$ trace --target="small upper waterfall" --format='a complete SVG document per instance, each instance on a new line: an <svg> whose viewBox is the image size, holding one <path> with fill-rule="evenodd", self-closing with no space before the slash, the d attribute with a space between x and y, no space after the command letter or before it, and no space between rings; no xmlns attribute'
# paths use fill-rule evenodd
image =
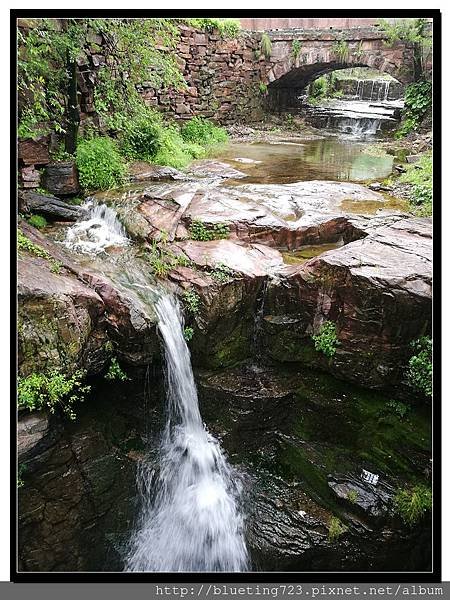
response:
<svg viewBox="0 0 450 600"><path fill-rule="evenodd" d="M88 254L96 254L112 246L126 246L129 242L125 229L118 219L115 211L104 204L98 204L89 200L84 206L86 210L86 218L76 223L67 230L64 245L71 250Z"/></svg>
<svg viewBox="0 0 450 600"><path fill-rule="evenodd" d="M161 442L159 472L151 472L143 465L138 475L143 504L139 521L131 540L125 566L126 571L190 572L195 571L245 571L249 564L243 533L243 520L237 505L239 491L229 466L216 439L207 432L202 422L190 359L190 354L183 336L183 318L178 304L172 296L164 295L157 302L155 307L159 320L159 328L165 347L168 409L166 425Z"/></svg>

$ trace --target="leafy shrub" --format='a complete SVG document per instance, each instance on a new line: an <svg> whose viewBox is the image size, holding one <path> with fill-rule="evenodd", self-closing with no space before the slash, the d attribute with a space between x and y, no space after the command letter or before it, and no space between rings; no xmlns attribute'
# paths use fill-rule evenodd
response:
<svg viewBox="0 0 450 600"><path fill-rule="evenodd" d="M410 385L427 396L432 396L432 340L427 336L423 336L411 344L416 353L408 362L407 378Z"/></svg>
<svg viewBox="0 0 450 600"><path fill-rule="evenodd" d="M349 529L340 521L340 519L336 517L332 517L329 522L328 535L328 539L331 543L338 539L338 538Z"/></svg>
<svg viewBox="0 0 450 600"><path fill-rule="evenodd" d="M203 18L191 18L187 20L188 24L195 28L210 32L217 30L222 37L235 38L239 34L241 27L240 21L237 19L225 19Z"/></svg>
<svg viewBox="0 0 450 600"><path fill-rule="evenodd" d="M322 98L327 96L328 90L328 84L326 76L321 76L311 82L309 86L309 97L317 99Z"/></svg>
<svg viewBox="0 0 450 600"><path fill-rule="evenodd" d="M38 229L41 229L47 226L47 222L45 218L43 216L39 215L32 215L27 219L30 224Z"/></svg>
<svg viewBox="0 0 450 600"><path fill-rule="evenodd" d="M395 135L399 138L403 137L412 131L417 130L424 119L431 114L432 100L432 83L424 80L419 82L408 85L405 91L405 104L402 115L402 122Z"/></svg>
<svg viewBox="0 0 450 600"><path fill-rule="evenodd" d="M125 372L121 368L116 358L112 357L110 361L109 369L105 375L105 379L113 381L117 380L124 381L129 379Z"/></svg>
<svg viewBox="0 0 450 600"><path fill-rule="evenodd" d="M421 520L427 512L431 510L432 506L432 490L422 485L417 485L410 489L402 489L398 490L394 499L394 510L408 526L412 526Z"/></svg>
<svg viewBox="0 0 450 600"><path fill-rule="evenodd" d="M188 312L194 315L198 314L200 307L200 296L194 291L187 290L183 293L182 297L183 301L185 307Z"/></svg>
<svg viewBox="0 0 450 600"><path fill-rule="evenodd" d="M194 335L194 331L192 327L185 327L183 331L184 338L186 342L188 342L192 339Z"/></svg>
<svg viewBox="0 0 450 600"><path fill-rule="evenodd" d="M163 131L164 127L162 117L160 113L153 109L145 109L125 121L122 132L120 136L120 149L123 155L130 159L139 159L151 161L160 149L162 144Z"/></svg>
<svg viewBox="0 0 450 600"><path fill-rule="evenodd" d="M105 190L120 184L124 181L126 171L126 167L122 157L119 153L116 144L112 139L104 137L95 137L88 140L82 140L78 146L76 156L76 163L78 168L80 183L83 188L93 190L97 189L101 190Z"/></svg>
<svg viewBox="0 0 450 600"><path fill-rule="evenodd" d="M314 342L316 351L321 352L330 358L335 355L337 346L341 344L340 343L337 338L336 329L336 325L330 321L326 321L321 327L318 334L311 336Z"/></svg>
<svg viewBox="0 0 450 600"><path fill-rule="evenodd" d="M266 32L263 32L261 36L260 47L261 53L267 60L270 59L272 51L272 45L271 40L269 36Z"/></svg>
<svg viewBox="0 0 450 600"><path fill-rule="evenodd" d="M206 147L224 143L228 140L228 136L224 128L216 126L210 121L201 117L194 117L183 125L181 129L181 136L186 141Z"/></svg>
<svg viewBox="0 0 450 600"><path fill-rule="evenodd" d="M210 241L216 239L225 239L229 237L230 232L229 227L225 224L219 223L207 226L202 221L198 220L193 220L189 228L189 233L192 240L199 241Z"/></svg>
<svg viewBox="0 0 450 600"><path fill-rule="evenodd" d="M401 175L399 179L400 183L405 183L411 186L410 210L419 216L432 216L433 180L433 164L431 152L422 155L420 159L417 163L406 166L406 172Z"/></svg>
<svg viewBox="0 0 450 600"><path fill-rule="evenodd" d="M57 370L53 370L47 374L41 373L33 373L25 378L20 378L18 382L18 406L21 408L27 408L31 411L48 407L51 413L54 413L57 407L61 408L64 414L73 420L76 416L71 406L76 402L82 402L86 393L90 390L90 386L83 385L83 380L85 376L85 372L81 370L77 370L73 375L69 376L64 374Z"/></svg>

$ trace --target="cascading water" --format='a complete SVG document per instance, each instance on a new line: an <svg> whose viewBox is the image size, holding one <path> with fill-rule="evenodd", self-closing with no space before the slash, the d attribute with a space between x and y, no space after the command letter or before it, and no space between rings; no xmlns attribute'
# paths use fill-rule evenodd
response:
<svg viewBox="0 0 450 600"><path fill-rule="evenodd" d="M190 354L183 336L183 321L179 305L172 296L163 295L154 306L159 319L159 329L164 342L167 367L167 388L168 408L167 423L161 440L159 473L151 472L143 464L138 475L143 504L137 528L132 536L125 566L125 571L179 572L210 571L240 572L248 569L248 558L243 532L243 519L238 507L238 485L217 441L204 428L199 411L197 393L190 360Z"/></svg>
<svg viewBox="0 0 450 600"><path fill-rule="evenodd" d="M125 246L129 244L129 240L127 236L124 228L118 219L115 211L104 204L98 204L91 201L85 204L86 214L86 218L76 223L67 230L64 245L73 251L80 252L87 254L97 254L112 246Z"/></svg>

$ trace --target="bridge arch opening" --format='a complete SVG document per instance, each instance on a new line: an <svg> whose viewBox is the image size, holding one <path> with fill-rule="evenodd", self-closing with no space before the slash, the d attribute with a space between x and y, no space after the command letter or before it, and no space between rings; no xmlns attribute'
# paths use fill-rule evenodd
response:
<svg viewBox="0 0 450 600"><path fill-rule="evenodd" d="M388 73L359 64L348 67L339 63L315 63L301 68L293 69L268 86L267 104L269 112L299 114L313 127L336 130L340 132L361 135L375 135L396 127L400 118L403 105L404 85Z"/></svg>

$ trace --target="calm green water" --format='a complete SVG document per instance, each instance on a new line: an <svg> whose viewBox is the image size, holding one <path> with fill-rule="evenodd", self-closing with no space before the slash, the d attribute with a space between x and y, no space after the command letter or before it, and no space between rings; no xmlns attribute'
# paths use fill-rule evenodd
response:
<svg viewBox="0 0 450 600"><path fill-rule="evenodd" d="M372 142L360 142L353 140L331 137L316 139L281 139L275 142L253 143L230 143L220 155L221 159L248 175L245 183L292 183L300 181L317 180L350 181L366 181L386 178L392 172L394 157ZM256 162L243 162L249 160Z"/></svg>

